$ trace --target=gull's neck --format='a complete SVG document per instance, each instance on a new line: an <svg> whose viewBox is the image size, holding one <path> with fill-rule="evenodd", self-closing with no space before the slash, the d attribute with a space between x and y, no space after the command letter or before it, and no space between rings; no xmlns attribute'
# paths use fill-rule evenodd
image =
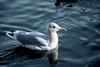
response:
<svg viewBox="0 0 100 67"><path fill-rule="evenodd" d="M50 49L53 49L57 47L58 45L58 37L57 32L53 31L55 32L50 32L49 30L48 34L50 34L48 36L49 40L48 38L49 42L49 45Z"/></svg>

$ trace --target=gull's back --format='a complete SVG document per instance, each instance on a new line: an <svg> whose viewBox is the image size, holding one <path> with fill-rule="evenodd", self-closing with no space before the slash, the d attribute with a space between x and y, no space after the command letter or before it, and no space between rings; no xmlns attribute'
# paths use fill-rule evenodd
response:
<svg viewBox="0 0 100 67"><path fill-rule="evenodd" d="M35 32L34 30L34 32L30 32L22 31L19 30L12 33L14 33L13 37L15 37L13 38L20 42L22 46L32 49L37 50L44 50L48 49L47 46L48 48L48 43L47 36L44 34L39 32ZM8 33L8 35L9 35L9 34Z"/></svg>

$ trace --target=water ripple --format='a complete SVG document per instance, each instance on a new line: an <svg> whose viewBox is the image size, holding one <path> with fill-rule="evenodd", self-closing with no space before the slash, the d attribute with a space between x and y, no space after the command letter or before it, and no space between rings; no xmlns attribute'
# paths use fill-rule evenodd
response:
<svg viewBox="0 0 100 67"><path fill-rule="evenodd" d="M34 30L46 33L46 25L49 23L54 21L63 27L67 28L69 30L66 32L59 33L59 44L60 42L59 56L64 63L58 64L58 67L60 67L66 65L70 67L84 67L88 65L92 59L98 57L96 56L100 55L100 21L99 23L100 17L99 19L100 13L100 7L98 3L92 4L92 6L89 2L85 2L85 0L84 1L83 3L80 2L71 8L70 7L66 7L66 5L61 6L57 7L54 6L54 2L51 0L0 0L0 59L2 58L2 61L0 60L0 63L5 63L4 67L5 67L7 60L11 61L9 63L9 67L17 66L16 67L20 66L19 62L18 61L22 59L22 57L18 56L21 54L12 54L12 53L16 48L18 44L15 40L10 39L5 35L1 35L2 33L2 31L12 31L19 30L34 31ZM25 61L26 61L27 64L21 63L21 67L23 66L27 66L32 67L28 64L32 62L27 60L29 60L33 60L34 63L31 64L33 67L38 66L40 66L44 67L45 66L47 66L46 62L44 62L43 66L42 65L41 61L40 59L39 65L37 65L38 63L39 62L34 62L37 60L30 59L26 60L24 57L22 62ZM10 57L15 56L15 61L14 59L12 60L8 58ZM22 56L25 57L27 58L27 56ZM1 67L3 66L1 65L0 65ZM44 58L42 59L44 60ZM17 64L14 64L15 63Z"/></svg>

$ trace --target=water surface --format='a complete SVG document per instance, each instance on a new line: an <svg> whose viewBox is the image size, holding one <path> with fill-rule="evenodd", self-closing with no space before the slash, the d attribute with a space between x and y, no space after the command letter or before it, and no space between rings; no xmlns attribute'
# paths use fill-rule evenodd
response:
<svg viewBox="0 0 100 67"><path fill-rule="evenodd" d="M59 33L59 42L60 46L59 53L59 59L60 59L64 61L57 65L57 67L80 67L87 67L90 63L91 62L96 61L96 59L99 59L100 61L100 1L96 2L97 0L92 2L84 0L85 1L80 1L76 3L75 4L73 7L68 7L65 5L63 5L56 7L53 0L0 0L0 67L49 67L49 65L48 61L46 57L44 57L40 59L36 59L32 58L31 54L28 53L27 49L21 48L16 41L6 36L3 32L4 31L24 30L27 31L34 31L34 30L42 32L46 34L46 25L51 22L55 22L60 25L68 29L68 31ZM31 53L30 50L28 51ZM92 67L97 67L95 66L94 66Z"/></svg>

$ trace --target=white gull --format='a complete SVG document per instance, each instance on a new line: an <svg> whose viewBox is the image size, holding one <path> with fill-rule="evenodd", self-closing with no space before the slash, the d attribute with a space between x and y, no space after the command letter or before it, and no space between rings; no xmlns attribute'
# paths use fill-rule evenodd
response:
<svg viewBox="0 0 100 67"><path fill-rule="evenodd" d="M66 30L66 29L61 27L57 24L53 22L49 24L48 27L48 35L42 34L44 33L36 32L28 32L20 30L16 30L15 32L6 32L6 35L12 38L13 39L17 40L17 41L22 44L20 45L26 48L28 48L34 50L38 50L43 51L41 50L46 50L50 52L50 51L53 53L51 53L48 55L49 61L52 65L52 67L53 67L53 66L58 58L58 54L57 56L58 52L58 50L57 50L53 52L52 51L53 50L57 48L58 48L58 37L57 32L61 30L67 31Z"/></svg>

